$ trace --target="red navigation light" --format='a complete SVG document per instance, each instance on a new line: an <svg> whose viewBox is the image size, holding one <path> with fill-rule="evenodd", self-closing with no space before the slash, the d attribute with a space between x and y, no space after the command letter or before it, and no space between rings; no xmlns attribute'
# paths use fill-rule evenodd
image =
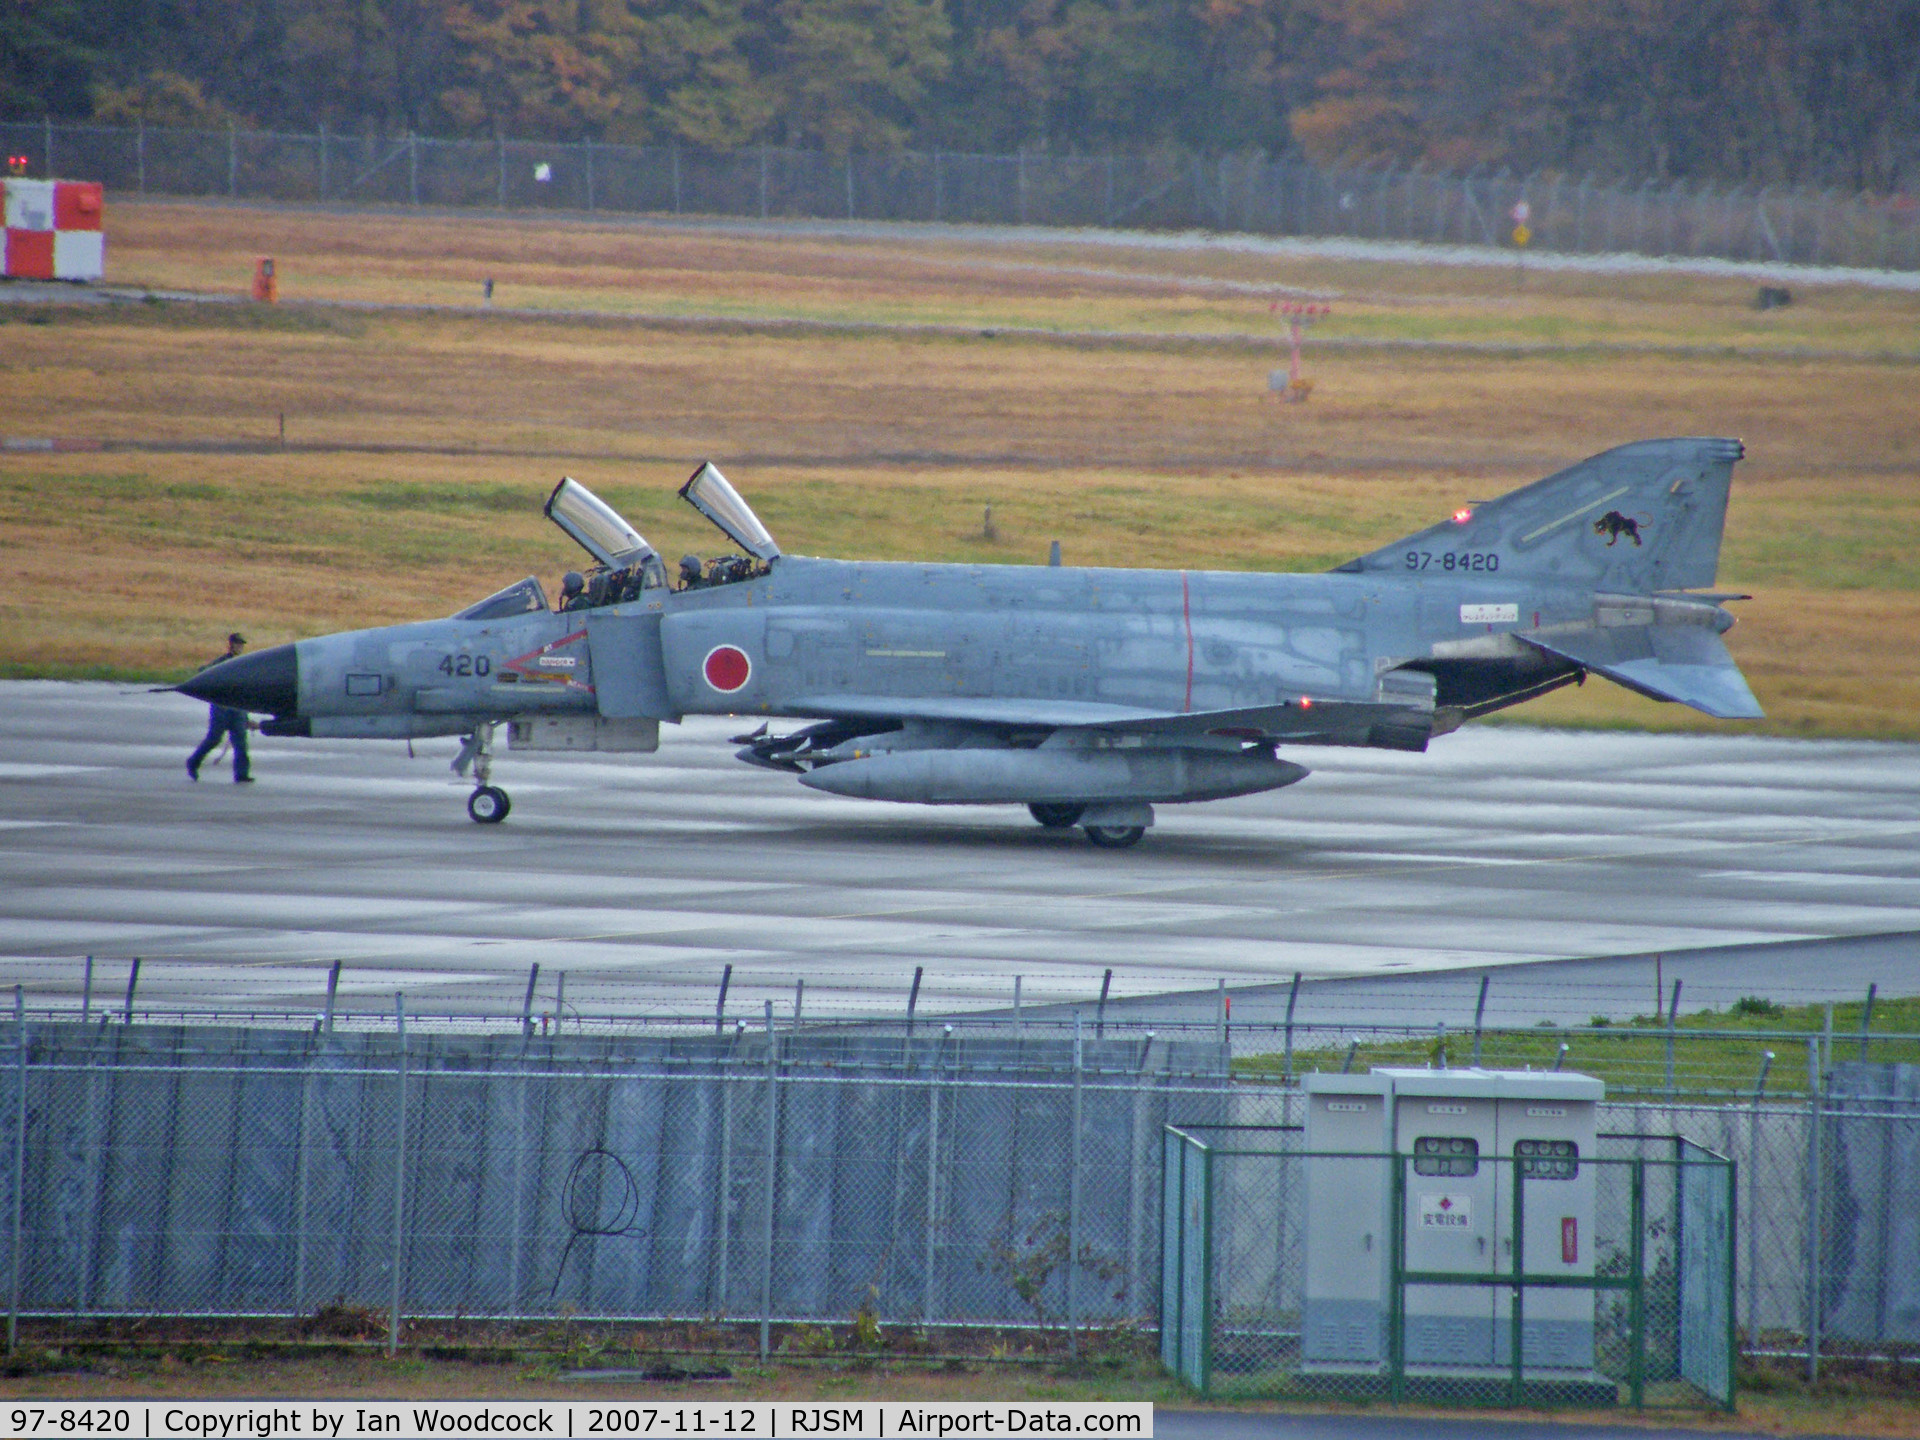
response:
<svg viewBox="0 0 1920 1440"><path fill-rule="evenodd" d="M1453 512L1452 519L1455 524L1463 524L1469 521L1473 512L1469 507L1462 507Z"/></svg>
<svg viewBox="0 0 1920 1440"><path fill-rule="evenodd" d="M1300 700L1300 705L1302 709L1311 708L1313 703L1310 697L1303 696Z"/></svg>

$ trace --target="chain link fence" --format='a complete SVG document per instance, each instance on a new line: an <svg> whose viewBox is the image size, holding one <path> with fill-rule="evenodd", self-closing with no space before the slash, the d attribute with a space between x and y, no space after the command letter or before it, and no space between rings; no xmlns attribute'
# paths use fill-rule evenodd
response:
<svg viewBox="0 0 1920 1440"><path fill-rule="evenodd" d="M1167 1305L1163 1268L1183 1243L1181 1206L1200 1199L1219 1217L1211 1263L1179 1279L1180 1322L1159 1336L1170 1365L1211 1384L1300 1384L1301 1291L1309 1246L1300 1089L1232 1078L1221 1039L1083 1024L1076 1032L781 1026L631 1035L409 1029L404 1015L379 1028L273 1028L29 1018L23 1007L0 1038L0 1270L11 1317L302 1316L339 1304L373 1313L396 1343L408 1318L723 1320L762 1328L845 1325L859 1314L893 1327L1150 1332ZM1897 1353L1920 1339L1920 1065L1836 1061L1800 1100L1637 1099L1603 1104L1594 1214L1603 1256L1628 1255L1641 1235L1642 1342L1623 1351L1620 1286L1589 1292L1596 1373L1631 1388L1634 1354L1653 1402L1722 1392L1684 1369L1687 1326L1732 1327L1743 1352L1773 1358ZM1259 1146L1224 1146L1209 1186L1164 1165L1168 1125L1205 1137L1259 1126ZM1732 1219L1731 1254L1688 1258L1688 1205ZM1708 1292L1676 1278L1708 1260L1731 1271L1725 1311L1689 1311ZM1725 1166L1726 1191L1688 1192L1690 1144ZM1209 1376L1194 1370L1202 1325L1218 1326Z"/></svg>
<svg viewBox="0 0 1920 1440"><path fill-rule="evenodd" d="M1228 1047L1242 1080L1291 1083L1313 1072L1419 1065L1578 1071L1603 1080L1610 1096L1676 1104L1793 1103L1818 1090L1841 1057L1920 1065L1920 1033L1902 1029L1904 1009L1873 1003L1829 1006L1821 1029L1806 1028L1819 1017L1767 1004L1756 1018L1726 989L1701 1011L1682 1017L1676 988L1661 1014L1614 1022L1634 987L1560 985L1532 981L1495 987L1483 976L1477 1005L1470 986L1397 982L1387 1004L1376 994L1263 986L1240 994L1237 1011L1224 980L1214 993L1108 999L1112 974L1099 986L1055 982L1038 994L1018 976L963 976L971 1011L940 1010L935 1021L962 1036L1070 1038L1083 1023L1096 1038L1157 1036ZM438 1034L491 1034L512 1026L539 1038L700 1037L755 1025L770 997L780 1027L846 1025L868 1034L910 1035L930 1022L921 1004L923 969L826 992L771 987L763 974L736 983L733 968L648 971L673 987L652 986L628 969L567 969L532 964L522 976L435 978L411 988L405 1003L408 1026ZM389 971L262 962L249 973L272 976L262 1004L236 1010L232 999L193 1000L202 983L198 968L176 961L87 957L60 976L42 975L20 1001L25 1018L59 1023L108 1015L124 1023L379 1031L395 1023ZM703 1014L658 1009L663 995L679 1003L702 980L712 985L713 1009ZM1597 1010L1584 1025L1519 1020L1544 1008L1575 1015ZM1394 1012L1446 1017L1423 1024L1387 1023L1380 1016Z"/></svg>
<svg viewBox="0 0 1920 1440"><path fill-rule="evenodd" d="M5 1179L11 1314L35 1316L299 1316L331 1304L381 1311L398 1337L403 1317L845 1323L858 1312L908 1326L1116 1327L1147 1324L1156 1301L1158 1133L1167 1122L1215 1119L1227 1095L1223 1056L1215 1047L1151 1042L809 1036L769 1029L719 1038L594 1040L22 1023L0 1086L12 1144Z"/></svg>
<svg viewBox="0 0 1920 1440"><path fill-rule="evenodd" d="M1920 197L1778 187L1615 181L1543 173L1438 173L1415 166L1330 169L1258 156L983 154L945 151L847 155L766 146L734 151L556 142L102 126L46 122L0 124L0 145L43 175L103 181L111 192L323 203L364 203L500 209L1189 230L1514 248L1523 225L1528 249L1567 254L1616 253L1920 270Z"/></svg>

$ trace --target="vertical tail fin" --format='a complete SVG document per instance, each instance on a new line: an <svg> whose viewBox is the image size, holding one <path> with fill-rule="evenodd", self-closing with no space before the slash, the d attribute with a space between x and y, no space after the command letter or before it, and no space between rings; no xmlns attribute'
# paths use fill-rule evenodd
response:
<svg viewBox="0 0 1920 1440"><path fill-rule="evenodd" d="M1637 442L1615 448L1342 566L1346 571L1447 572L1462 569L1634 594L1712 586L1715 580L1733 466L1745 453L1738 439L1678 438Z"/></svg>

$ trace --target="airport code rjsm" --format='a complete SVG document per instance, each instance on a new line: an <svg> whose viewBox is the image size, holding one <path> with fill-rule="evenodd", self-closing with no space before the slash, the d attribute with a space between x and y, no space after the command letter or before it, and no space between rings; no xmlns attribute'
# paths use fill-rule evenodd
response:
<svg viewBox="0 0 1920 1440"><path fill-rule="evenodd" d="M54 1402L9 1407L7 1434L21 1436L182 1436L200 1440L266 1440L279 1436L315 1437L319 1440L356 1440L360 1437L493 1436L653 1436L707 1440L774 1440L830 1434L838 1440L941 1440L955 1436L1108 1435L1148 1439L1152 1434L1152 1405L1139 1402L1073 1402L1043 1405L996 1402L917 1404L871 1402L836 1406L750 1402L731 1404L585 1404L526 1402L443 1402L439 1404L291 1402L115 1402L104 1405Z"/></svg>

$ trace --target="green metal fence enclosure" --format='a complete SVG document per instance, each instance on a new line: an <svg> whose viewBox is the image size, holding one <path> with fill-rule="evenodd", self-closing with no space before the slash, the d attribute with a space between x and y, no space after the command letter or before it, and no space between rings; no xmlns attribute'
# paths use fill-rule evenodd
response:
<svg viewBox="0 0 1920 1440"><path fill-rule="evenodd" d="M1690 1140L1678 1139L1675 1175L1679 1186L1679 1367L1681 1378L1708 1396L1732 1408L1737 1340L1734 1315L1734 1189L1730 1175L1722 1174L1727 1162Z"/></svg>
<svg viewBox="0 0 1920 1440"><path fill-rule="evenodd" d="M1409 1212L1419 1203L1414 1154L1370 1155L1306 1151L1300 1126L1168 1126L1165 1132L1161 1325L1163 1362L1195 1390L1215 1395L1330 1395L1479 1404L1663 1407L1709 1405L1731 1409L1734 1398L1734 1164L1722 1155L1678 1137L1601 1134L1597 1153L1576 1159L1484 1156L1498 1199L1481 1267L1420 1270L1410 1263ZM1370 1336L1360 1321L1344 1358L1328 1359L1325 1345L1303 1347L1309 1255L1317 1227L1370 1225L1369 1193L1388 1196L1377 1217L1384 1258L1384 1311ZM1491 1337L1451 1357L1438 1353L1431 1338L1409 1349L1408 1316L1434 1312L1435 1294L1450 1296L1459 1334ZM1574 1165L1591 1168L1593 1215L1586 1227L1560 1226L1556 1185ZM1312 1213L1310 1175L1331 1163L1343 1179L1339 1216ZM1544 1227L1565 1249L1528 1256ZM1576 1343L1565 1340L1571 1314Z"/></svg>
<svg viewBox="0 0 1920 1440"><path fill-rule="evenodd" d="M1209 1324L1211 1271L1209 1237L1212 1227L1209 1147L1170 1125L1163 1133L1164 1176L1163 1180L1160 1342L1162 1364L1198 1391L1208 1390L1211 1334Z"/></svg>

